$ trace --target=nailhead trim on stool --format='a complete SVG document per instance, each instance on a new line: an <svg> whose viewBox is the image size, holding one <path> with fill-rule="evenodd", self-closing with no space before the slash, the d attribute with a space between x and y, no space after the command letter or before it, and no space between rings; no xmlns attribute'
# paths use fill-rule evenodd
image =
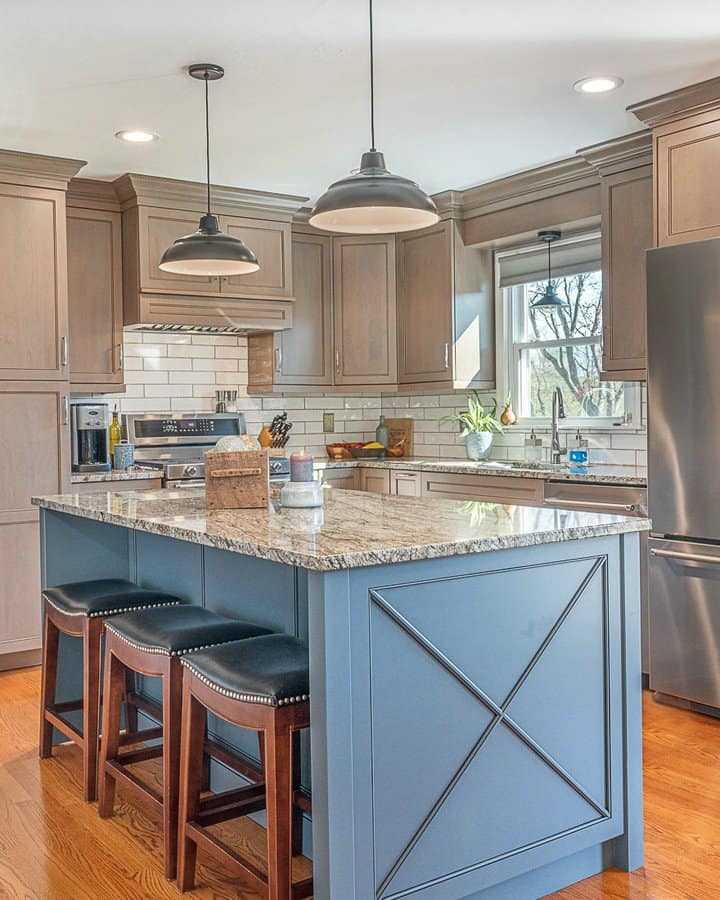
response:
<svg viewBox="0 0 720 900"><path fill-rule="evenodd" d="M218 693L231 699L238 700L243 702L254 703L271 706L280 706L309 701L309 695L302 695L279 699L277 704L273 703L272 699L264 695L240 693L223 688L198 671L189 660L183 659L181 664L191 670L193 675L206 685Z"/></svg>
<svg viewBox="0 0 720 900"><path fill-rule="evenodd" d="M121 634L109 623L105 626L107 630L111 630L118 639L127 645L139 651L159 655L164 655L170 657L177 657L182 656L206 649L235 641L238 638L231 638L226 641L214 641L209 644L200 645L175 651L169 651L165 648L154 645L145 644L141 644L131 640Z"/></svg>
<svg viewBox="0 0 720 900"><path fill-rule="evenodd" d="M57 605L43 592L43 596L47 603L57 610L65 615L74 616L85 616L89 618L95 618L106 617L128 612L133 612L161 607L182 605L183 601L179 600L175 600L164 602L160 602L148 605L136 605L128 607L90 612L84 610L74 611L69 611Z"/></svg>

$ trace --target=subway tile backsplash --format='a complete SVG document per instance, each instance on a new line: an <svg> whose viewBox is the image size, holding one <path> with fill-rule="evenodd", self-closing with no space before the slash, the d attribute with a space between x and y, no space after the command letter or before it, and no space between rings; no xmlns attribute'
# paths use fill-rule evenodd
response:
<svg viewBox="0 0 720 900"><path fill-rule="evenodd" d="M465 448L456 426L439 419L465 406L465 393L407 396L373 394L296 396L259 398L247 396L247 341L245 337L229 335L187 335L126 332L124 341L126 394L107 396L109 403L117 402L121 412L210 411L214 409L214 391L220 388L237 388L239 407L245 412L249 432L254 434L280 410L287 410L289 419L294 423L288 447L303 447L323 456L325 444L337 441L373 441L380 412L390 417L411 417L415 419L415 455L448 458L465 458ZM598 463L647 465L647 437L644 429L623 427L600 432L584 430L582 435L589 439L591 460ZM523 459L528 428L513 426L494 439L492 457L500 459ZM322 429L324 411L333 413L335 431L325 434ZM535 429L543 441L546 455L550 442L549 429ZM645 418L645 391L643 385L643 422ZM572 443L574 430L566 433Z"/></svg>

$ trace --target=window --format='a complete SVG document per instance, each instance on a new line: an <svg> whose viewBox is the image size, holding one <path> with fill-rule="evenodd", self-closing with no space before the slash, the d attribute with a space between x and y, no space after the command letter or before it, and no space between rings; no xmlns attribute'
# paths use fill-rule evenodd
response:
<svg viewBox="0 0 720 900"><path fill-rule="evenodd" d="M604 426L623 421L627 413L635 424L639 422L639 400L637 386L600 379L602 352L602 282L599 257L599 236L591 234L552 245L553 281L557 292L568 304L562 307L532 307L532 302L543 293L547 284L545 247L537 246L497 254L501 305L499 321L504 324L500 355L505 357L505 389L512 394L518 416L523 419L540 420L551 418L553 391L559 386L563 394L566 415L575 424Z"/></svg>

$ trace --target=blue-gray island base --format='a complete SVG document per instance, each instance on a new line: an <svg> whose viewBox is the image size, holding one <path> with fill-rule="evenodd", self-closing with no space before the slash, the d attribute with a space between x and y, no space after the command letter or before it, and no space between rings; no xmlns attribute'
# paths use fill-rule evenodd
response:
<svg viewBox="0 0 720 900"><path fill-rule="evenodd" d="M312 788L313 815L306 823L306 854L313 856L316 900L365 900L410 897L425 900L532 900L611 866L630 870L642 865L641 712L638 531L650 526L646 520L550 509L409 499L331 490L323 510L204 511L202 491L115 493L41 498L43 585L100 577L123 577L182 596L185 600L310 640L312 728L303 748L303 785ZM80 664L71 638L61 644L64 674L59 699L77 696ZM216 736L257 759L255 740L219 721L209 723ZM219 765L213 769L214 784L226 787L230 774Z"/></svg>

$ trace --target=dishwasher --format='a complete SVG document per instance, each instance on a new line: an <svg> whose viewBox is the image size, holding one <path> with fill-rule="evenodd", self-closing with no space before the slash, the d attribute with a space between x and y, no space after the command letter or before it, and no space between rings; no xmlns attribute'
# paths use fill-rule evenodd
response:
<svg viewBox="0 0 720 900"><path fill-rule="evenodd" d="M647 489L640 485L571 482L564 480L550 480L545 483L544 494L544 505L550 507L630 516L647 517ZM649 626L648 603L648 532L640 532L641 618L642 650L642 666L644 686L648 686L649 674Z"/></svg>

